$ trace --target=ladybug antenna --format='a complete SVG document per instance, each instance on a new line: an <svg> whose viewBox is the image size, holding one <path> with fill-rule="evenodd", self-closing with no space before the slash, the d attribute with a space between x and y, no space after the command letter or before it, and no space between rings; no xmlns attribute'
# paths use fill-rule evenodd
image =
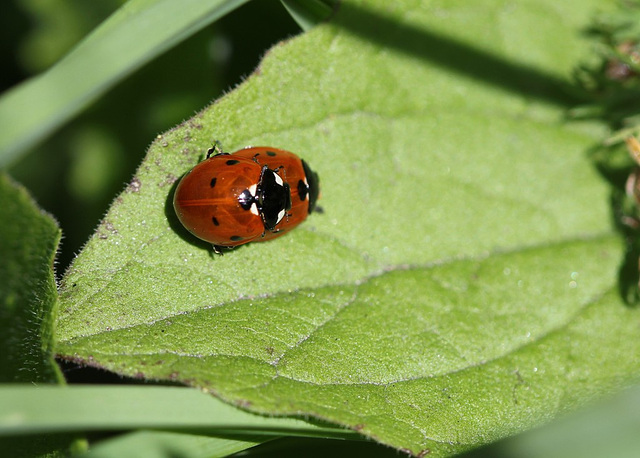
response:
<svg viewBox="0 0 640 458"><path fill-rule="evenodd" d="M282 165L272 170L276 173L279 173L281 169L283 172L283 177L285 182L287 181L286 168Z"/></svg>

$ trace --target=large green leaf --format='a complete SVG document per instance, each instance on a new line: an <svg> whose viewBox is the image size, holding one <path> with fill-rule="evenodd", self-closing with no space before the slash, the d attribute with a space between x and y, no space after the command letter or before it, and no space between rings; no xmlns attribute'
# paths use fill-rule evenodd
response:
<svg viewBox="0 0 640 458"><path fill-rule="evenodd" d="M272 50L247 82L195 117L158 138L128 188L119 197L63 280L58 352L63 356L138 377L175 380L202 388L247 409L270 414L310 416L345 425L381 442L416 453L451 454L528 428L633 380L640 372L636 326L640 311L627 307L619 296L618 271L625 253L612 220L608 188L586 156L604 130L601 125L565 122L564 110L576 101L568 86L568 74L590 51L580 34L599 2L579 3L490 1L477 6L464 2L344 1L333 21ZM170 203L177 179L199 160L216 138L229 149L264 144L299 152L321 176L323 214L313 215L295 232L271 242L249 244L219 258L179 226Z"/></svg>

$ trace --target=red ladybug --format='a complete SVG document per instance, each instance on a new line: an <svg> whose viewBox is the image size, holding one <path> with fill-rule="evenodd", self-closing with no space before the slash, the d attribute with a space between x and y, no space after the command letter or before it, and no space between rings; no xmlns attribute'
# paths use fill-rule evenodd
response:
<svg viewBox="0 0 640 458"><path fill-rule="evenodd" d="M174 195L174 208L180 221L194 236L213 244L216 253L224 247L230 248L254 241L266 241L282 235L300 224L314 209L319 193L319 182L317 174L310 169L304 160L291 152L269 147L249 147L230 154L218 152L218 148L210 149L205 160L199 163L180 180Z"/></svg>

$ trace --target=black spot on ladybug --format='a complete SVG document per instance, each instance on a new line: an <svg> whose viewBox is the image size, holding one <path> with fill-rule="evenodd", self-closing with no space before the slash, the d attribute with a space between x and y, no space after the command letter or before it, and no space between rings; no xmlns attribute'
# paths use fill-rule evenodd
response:
<svg viewBox="0 0 640 458"><path fill-rule="evenodd" d="M215 177L211 179L210 183L210 187L213 188L215 186L216 182L216 177Z"/></svg>
<svg viewBox="0 0 640 458"><path fill-rule="evenodd" d="M212 217L212 221L215 226L219 226L219 223L216 217L214 217L216 216Z"/></svg>
<svg viewBox="0 0 640 458"><path fill-rule="evenodd" d="M232 166L230 165L234 165L240 162L238 160L230 159L232 160L228 160L227 159L226 164Z"/></svg>
<svg viewBox="0 0 640 458"><path fill-rule="evenodd" d="M267 151L266 154L271 157L277 156L276 155L276 153L272 151Z"/></svg>
<svg viewBox="0 0 640 458"><path fill-rule="evenodd" d="M307 200L306 199L309 191L309 187L307 186L303 180L299 180L298 184L297 185L298 193L301 201Z"/></svg>
<svg viewBox="0 0 640 458"><path fill-rule="evenodd" d="M234 235L230 237L230 240L235 242L236 241L240 241L244 239L242 236Z"/></svg>

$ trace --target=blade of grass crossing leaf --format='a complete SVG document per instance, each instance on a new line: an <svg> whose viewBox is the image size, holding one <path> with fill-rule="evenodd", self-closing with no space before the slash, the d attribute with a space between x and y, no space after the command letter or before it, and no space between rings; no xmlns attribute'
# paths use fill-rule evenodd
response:
<svg viewBox="0 0 640 458"><path fill-rule="evenodd" d="M320 427L295 419L266 417L248 413L193 389L179 387L81 386L59 388L43 386L4 385L0 387L0 436L70 431L140 429L162 429L214 432L264 434L271 437L285 434L322 437L346 437L357 438L355 434L338 428Z"/></svg>
<svg viewBox="0 0 640 458"><path fill-rule="evenodd" d="M122 456L135 456L139 458L163 458L171 456L178 456L184 458L209 458L224 457L259 444L265 438L258 438L254 441L248 440L238 440L172 432L150 431L137 431L98 443L84 456L88 458L106 458Z"/></svg>
<svg viewBox="0 0 640 458"><path fill-rule="evenodd" d="M210 0L205 2L198 0L131 0L125 4L97 28L72 51L46 72L6 92L0 99L0 167L4 167L28 148L33 146L59 127L122 79L166 50L247 1L243 0Z"/></svg>

